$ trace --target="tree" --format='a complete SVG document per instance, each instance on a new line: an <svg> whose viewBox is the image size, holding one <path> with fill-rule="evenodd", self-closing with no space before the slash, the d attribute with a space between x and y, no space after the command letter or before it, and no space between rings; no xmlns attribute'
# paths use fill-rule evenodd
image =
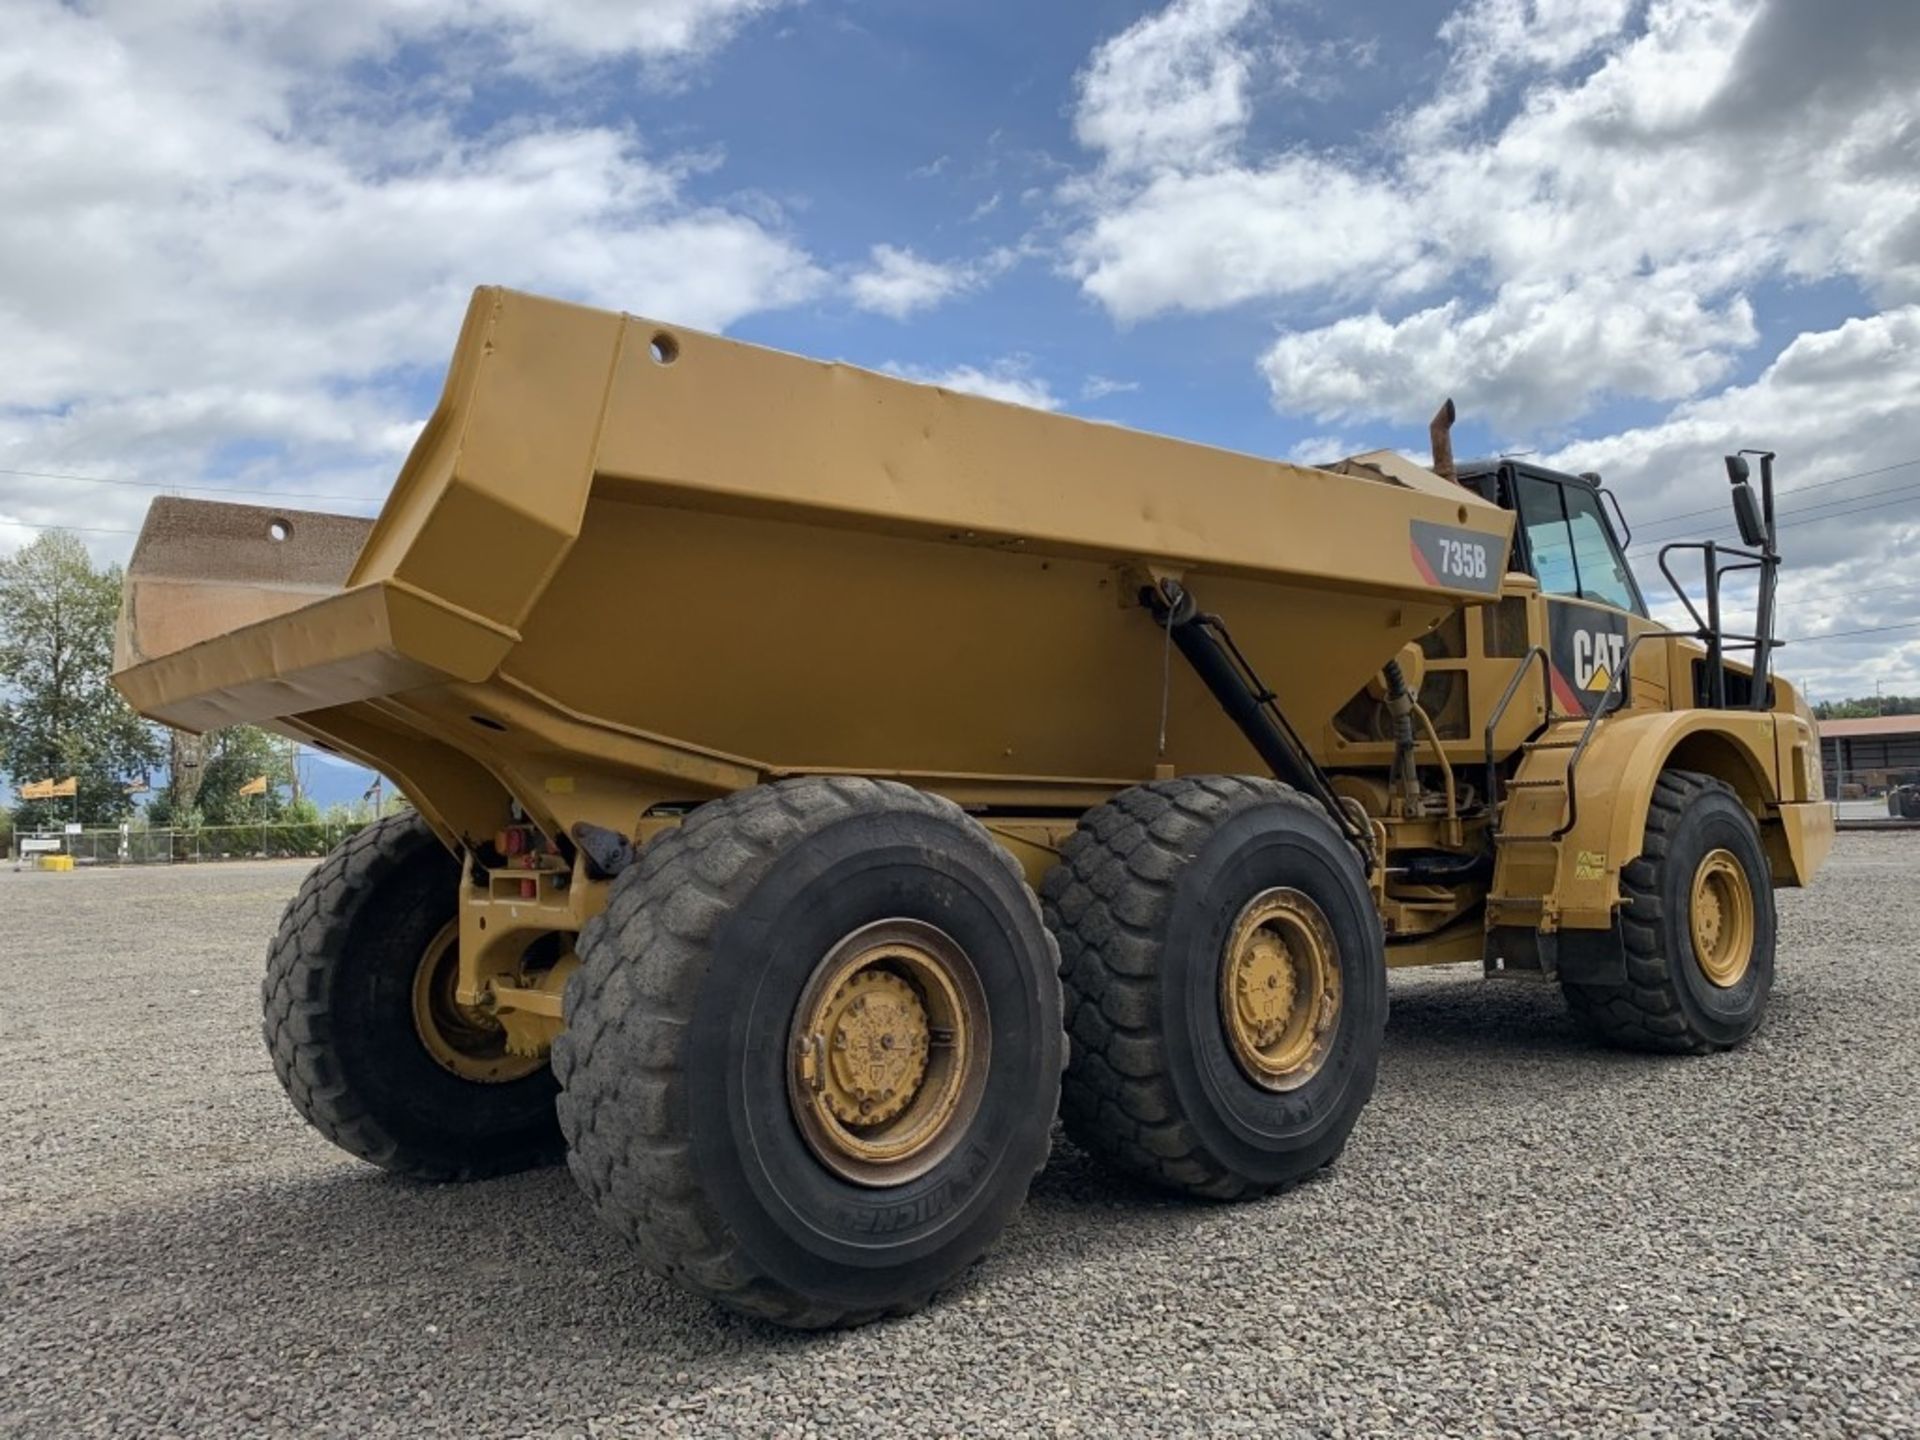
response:
<svg viewBox="0 0 1920 1440"><path fill-rule="evenodd" d="M279 788L292 783L293 753L289 743L254 726L235 726L207 735L198 794L198 809L206 825L228 825L281 820L286 805ZM241 795L242 788L259 776L266 776L267 789L264 795Z"/></svg>
<svg viewBox="0 0 1920 1440"><path fill-rule="evenodd" d="M77 799L21 803L13 820L22 829L56 824L75 814L92 823L116 823L132 810L127 784L145 776L160 756L154 730L129 707L109 682L122 581L119 565L96 571L82 542L66 532L48 531L0 564L0 768L17 784L40 779L78 777Z"/></svg>
<svg viewBox="0 0 1920 1440"><path fill-rule="evenodd" d="M254 726L234 726L196 737L174 732L169 784L149 809L152 822L190 829L204 824L218 826L280 821L287 818L288 805L278 788L292 783L294 760L290 743ZM250 782L263 775L269 784L265 795L242 795L241 790Z"/></svg>
<svg viewBox="0 0 1920 1440"><path fill-rule="evenodd" d="M1870 696L1820 702L1813 707L1815 716L1818 720L1920 714L1920 697L1892 695Z"/></svg>

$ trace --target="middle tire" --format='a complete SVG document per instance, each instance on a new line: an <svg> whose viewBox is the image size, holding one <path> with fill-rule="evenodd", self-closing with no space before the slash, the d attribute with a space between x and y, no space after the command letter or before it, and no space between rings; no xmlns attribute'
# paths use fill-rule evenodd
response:
<svg viewBox="0 0 1920 1440"><path fill-rule="evenodd" d="M760 786L704 805L614 881L606 909L583 930L554 1062L571 1168L602 1218L631 1239L651 1269L748 1315L804 1328L851 1324L920 1307L985 1251L1015 1212L1048 1153L1064 1051L1057 952L1016 864L954 803L893 782L819 776Z"/></svg>
<svg viewBox="0 0 1920 1440"><path fill-rule="evenodd" d="M1387 1011L1383 934L1359 858L1322 808L1275 780L1205 775L1130 788L1084 817L1043 887L1044 914L1061 947L1071 1049L1061 1109L1068 1133L1079 1145L1137 1177L1193 1196L1234 1200L1286 1188L1330 1162L1341 1150L1373 1088Z"/></svg>

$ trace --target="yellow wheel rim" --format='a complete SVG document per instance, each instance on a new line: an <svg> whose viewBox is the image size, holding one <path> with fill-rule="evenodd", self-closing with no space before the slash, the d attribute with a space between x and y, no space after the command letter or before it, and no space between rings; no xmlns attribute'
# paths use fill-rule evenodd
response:
<svg viewBox="0 0 1920 1440"><path fill-rule="evenodd" d="M983 990L973 964L958 944L934 926L898 918L869 925L843 938L815 968L797 1004L789 1041L788 1096L802 1135L817 1158L840 1177L863 1185L896 1185L924 1173L951 1151L977 1111L987 1072L990 1041Z"/></svg>
<svg viewBox="0 0 1920 1440"><path fill-rule="evenodd" d="M495 1018L480 1008L460 1004L456 997L458 978L458 920L443 926L423 952L412 982L411 1007L415 1030L424 1048L437 1064L463 1080L485 1084L508 1083L528 1076L547 1063L543 1055L525 1056L508 1053L506 1031Z"/></svg>
<svg viewBox="0 0 1920 1440"><path fill-rule="evenodd" d="M1703 974L1715 987L1730 988L1741 982L1751 967L1755 942L1755 905L1751 883L1737 858L1727 849L1715 849L1702 858L1692 881L1689 915L1694 951Z"/></svg>
<svg viewBox="0 0 1920 1440"><path fill-rule="evenodd" d="M1337 949L1328 920L1314 901L1299 890L1274 887L1255 896L1240 912L1227 938L1220 965L1219 1004L1224 1030L1237 1063L1250 1080L1268 1090L1285 1091L1303 1084L1321 1069L1337 1032L1342 993Z"/></svg>

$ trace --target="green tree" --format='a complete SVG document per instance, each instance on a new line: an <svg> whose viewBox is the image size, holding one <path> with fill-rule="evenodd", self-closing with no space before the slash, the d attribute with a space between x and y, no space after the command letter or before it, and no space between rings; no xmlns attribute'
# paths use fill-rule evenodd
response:
<svg viewBox="0 0 1920 1440"><path fill-rule="evenodd" d="M254 726L234 726L199 737L179 736L171 749L175 767L167 787L149 810L153 823L188 828L282 821L288 817L289 806L280 789L293 781L293 748L289 742ZM242 795L242 788L261 775L269 784L264 795Z"/></svg>
<svg viewBox="0 0 1920 1440"><path fill-rule="evenodd" d="M1816 720L1920 714L1920 696L1870 696L1820 702L1814 706Z"/></svg>
<svg viewBox="0 0 1920 1440"><path fill-rule="evenodd" d="M122 579L120 566L96 570L82 542L67 532L49 531L0 564L0 767L17 785L38 779L77 777L77 799L20 803L13 821L23 829L56 824L75 814L88 823L116 823L132 810L127 786L158 762L159 746L152 727L132 711L109 682Z"/></svg>

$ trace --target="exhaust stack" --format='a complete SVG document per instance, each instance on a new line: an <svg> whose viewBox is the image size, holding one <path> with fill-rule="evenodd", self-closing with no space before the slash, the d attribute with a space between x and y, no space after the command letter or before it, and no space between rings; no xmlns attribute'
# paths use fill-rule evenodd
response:
<svg viewBox="0 0 1920 1440"><path fill-rule="evenodd" d="M1450 432L1456 418L1456 410L1452 398L1444 401L1431 420L1429 432L1432 456L1431 469L1445 480L1457 481Z"/></svg>

